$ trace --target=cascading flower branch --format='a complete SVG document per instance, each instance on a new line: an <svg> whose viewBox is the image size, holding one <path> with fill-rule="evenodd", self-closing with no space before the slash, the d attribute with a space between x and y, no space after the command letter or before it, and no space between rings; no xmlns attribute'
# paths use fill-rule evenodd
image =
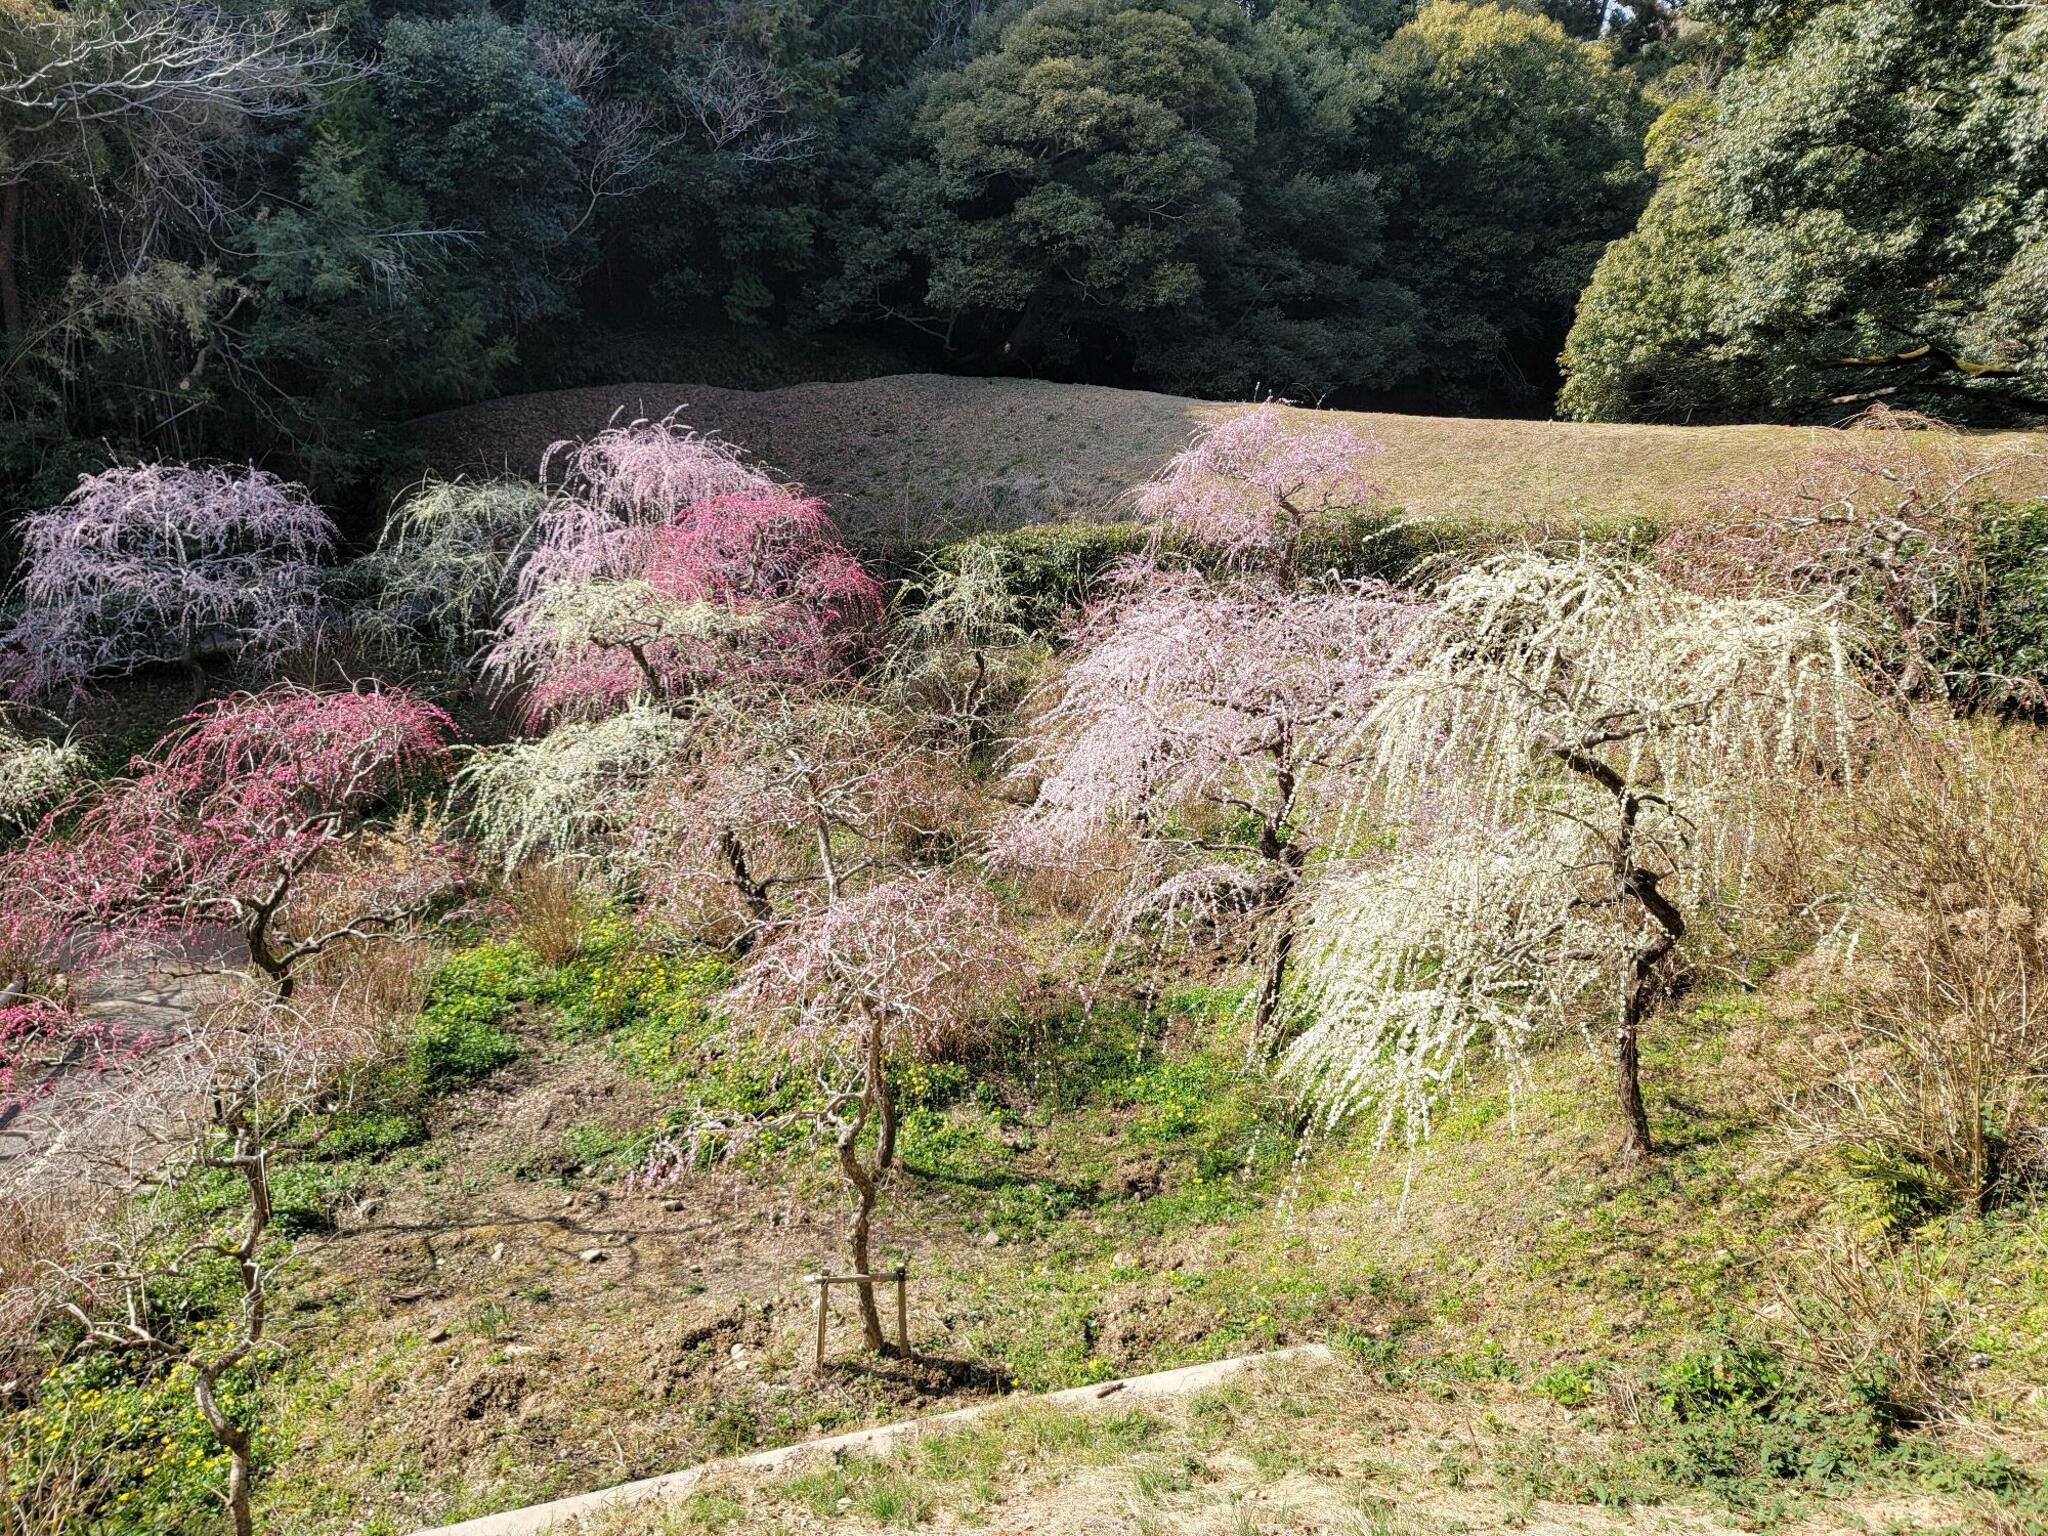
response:
<svg viewBox="0 0 2048 1536"><path fill-rule="evenodd" d="M400 926L447 888L458 867L452 851L437 844L361 857L373 812L416 779L448 772L452 726L444 712L398 689L327 693L283 687L216 701L195 711L150 753L135 760L131 777L94 793L76 819L55 811L0 868L0 882L12 897L0 940L104 955L136 941L222 927L241 934L255 967L288 995L299 964L345 937L365 937Z"/></svg>
<svg viewBox="0 0 2048 1536"><path fill-rule="evenodd" d="M1694 915L1719 891L1739 886L1752 806L1773 785L1837 778L1854 770L1861 724L1876 707L1855 665L1852 632L1835 602L1700 596L1613 552L1588 548L1566 557L1524 550L1491 557L1448 582L1409 644L1413 660L1358 728L1358 745L1373 752L1382 809L1403 829L1397 857L1330 874L1314 895L1298 988L1315 1020L1282 1062L1334 1118L1377 1109L1383 1135L1399 1118L1413 1138L1427 1131L1427 1100L1445 1091L1467 1046L1483 1041L1512 1057L1538 1032L1608 1015L1625 1160L1653 1150L1639 1072L1639 1036ZM1604 975L1607 1007L1580 1012Z"/></svg>
<svg viewBox="0 0 2048 1536"><path fill-rule="evenodd" d="M217 657L261 674L316 637L324 620L321 560L334 541L332 523L301 489L261 470L154 464L106 470L83 478L70 498L26 517L22 529L24 575L16 594L17 616L0 637L0 681L19 698L80 691L93 681L170 663L195 668Z"/></svg>
<svg viewBox="0 0 2048 1536"><path fill-rule="evenodd" d="M1136 494L1139 515L1237 564L1291 570L1302 539L1314 520L1331 513L1368 510L1381 504L1385 493L1370 472L1381 451L1377 442L1346 429L1290 416L1271 402L1202 427L1189 446Z"/></svg>
<svg viewBox="0 0 2048 1536"><path fill-rule="evenodd" d="M843 544L822 502L741 463L732 449L666 420L611 429L568 453L562 489L538 525L535 544L519 567L518 596L485 663L501 689L520 691L528 723L607 714L635 696L681 699L714 679L802 682L830 676L852 660L881 614L882 588Z"/></svg>
<svg viewBox="0 0 2048 1536"><path fill-rule="evenodd" d="M86 770L85 751L74 742L31 739L18 735L0 722L0 834L12 834L28 829L42 810Z"/></svg>
<svg viewBox="0 0 2048 1536"><path fill-rule="evenodd" d="M1266 577L1223 583L1147 567L1124 572L1127 590L1089 615L1078 633L1078 657L1043 694L1013 776L1039 782L1034 801L999 829L991 851L1002 864L1053 869L1074 867L1107 831L1134 835L1136 861L1113 882L1115 911L1105 915L1121 929L1141 920L1274 918L1255 1010L1255 1039L1273 1022L1293 936L1286 912L1313 853L1356 788L1351 770L1370 753L1355 736L1392 677L1406 637L1427 611L1424 603L1377 581L1295 589Z"/></svg>

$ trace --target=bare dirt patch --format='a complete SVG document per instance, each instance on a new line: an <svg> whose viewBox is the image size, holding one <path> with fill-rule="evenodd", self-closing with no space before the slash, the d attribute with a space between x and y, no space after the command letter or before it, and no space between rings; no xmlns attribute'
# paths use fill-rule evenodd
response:
<svg viewBox="0 0 2048 1536"><path fill-rule="evenodd" d="M833 1342L839 1358L821 1375L808 1367L813 1292L800 1278L838 1252L840 1219L834 1187L772 1187L735 1172L705 1172L652 1196L625 1191L615 1177L584 1177L563 1143L574 1127L626 1132L659 1118L660 1098L590 1047L562 1045L527 1023L521 1062L438 1107L431 1137L326 1233L303 1241L292 1274L290 1365L277 1385L321 1424L320 1434L278 1449L273 1507L298 1514L285 1528L334 1529L334 1505L404 1528L624 1480L736 1451L971 1401L994 1388L989 1370L935 1348L913 1363L857 1359L850 1320L842 1315ZM932 1234L906 1225L890 1248L915 1258Z"/></svg>

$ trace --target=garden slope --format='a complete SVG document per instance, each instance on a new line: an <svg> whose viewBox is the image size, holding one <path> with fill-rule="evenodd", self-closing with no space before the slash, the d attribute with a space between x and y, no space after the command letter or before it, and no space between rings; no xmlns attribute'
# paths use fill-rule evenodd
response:
<svg viewBox="0 0 2048 1536"><path fill-rule="evenodd" d="M1153 393L1038 381L902 375L855 382L805 384L757 393L676 383L626 383L508 397L423 418L409 429L429 472L534 472L551 442L591 434L612 420L669 414L727 438L830 500L855 531L924 537L1065 514L1096 515L1180 449L1200 422L1242 408ZM1811 447L1814 429L1770 426L1671 427L1332 412L1327 414L1376 438L1386 449L1380 472L1390 500L1416 514L1445 518L1514 516L1544 522L1668 515L1731 481L1801 458ZM1979 438L1986 448L2032 449L2038 435L2004 432ZM2029 465L2013 492L2048 490L2048 459Z"/></svg>

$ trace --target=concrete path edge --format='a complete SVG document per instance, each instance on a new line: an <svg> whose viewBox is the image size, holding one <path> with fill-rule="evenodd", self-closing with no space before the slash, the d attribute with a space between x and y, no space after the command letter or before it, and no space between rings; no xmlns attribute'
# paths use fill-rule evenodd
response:
<svg viewBox="0 0 2048 1536"><path fill-rule="evenodd" d="M1083 1409L1135 1400L1171 1397L1204 1390L1252 1367L1288 1360L1327 1363L1332 1357L1327 1345L1311 1344L1029 1396L1019 1394L933 1416L902 1421L744 1456L727 1458L590 1493L415 1532L412 1536L536 1536L569 1522L614 1509L685 1494L708 1475L739 1471L769 1471L847 1451L885 1453L906 1439L932 1430L965 1423L1000 1409L1031 1403Z"/></svg>

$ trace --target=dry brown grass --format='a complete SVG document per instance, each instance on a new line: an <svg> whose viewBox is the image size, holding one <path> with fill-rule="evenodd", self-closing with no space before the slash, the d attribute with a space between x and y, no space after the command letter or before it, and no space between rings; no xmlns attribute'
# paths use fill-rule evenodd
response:
<svg viewBox="0 0 2048 1536"><path fill-rule="evenodd" d="M766 463L830 499L857 534L929 537L937 530L1013 525L1056 515L1097 516L1181 449L1200 422L1241 408L1146 392L1033 381L906 375L849 383L806 384L758 393L652 381L509 397L424 418L411 429L429 470L444 474L478 469L531 475L551 441L597 431L616 415L659 417L673 410L697 428L727 436ZM1379 440L1386 450L1376 469L1394 503L1421 517L1523 521L1555 533L1637 517L1661 518L1708 501L1719 487L1807 459L1817 437L1814 429L1767 426L1672 427L1326 412ZM1965 451L2033 450L2035 434L2007 433L1966 436ZM2048 490L2048 460L2034 458L2013 476L2009 489Z"/></svg>
<svg viewBox="0 0 2048 1536"><path fill-rule="evenodd" d="M1609 1455L1618 1431L1596 1416L1570 1414L1504 1386L1434 1396L1388 1393L1364 1367L1342 1361L1327 1366L1273 1365L1192 1398L1081 1410L1027 1404L1004 1408L965 1427L941 1426L901 1443L887 1456L798 1457L788 1471L714 1471L684 1498L607 1512L559 1530L566 1536L676 1536L717 1530L732 1536L794 1536L822 1529L853 1536L899 1529L1077 1536L1495 1536L1512 1531L1527 1536L1733 1536L1753 1523L1682 1504L1607 1508L1540 1497L1529 1489L1532 1468ZM1777 1527L1799 1536L1855 1530L1952 1528L1962 1501L1863 1498Z"/></svg>
<svg viewBox="0 0 2048 1536"><path fill-rule="evenodd" d="M509 882L504 896L514 919L514 936L549 965L560 965L575 957L589 937L596 902L576 868L559 861L523 867Z"/></svg>
<svg viewBox="0 0 2048 1536"><path fill-rule="evenodd" d="M1864 937L1875 963L1850 991L1860 1048L1840 1080L1842 1137L1850 1144L1879 1147L1922 1168L1948 1203L1981 1208L2016 1190L2033 1172L2029 1150L2048 1124L2048 1020L2041 999L2048 990L2048 859L2041 846L2041 828L2048 819L2048 782L2040 747L2030 733L1956 729L1902 742L1895 764L1871 777L1860 792L1853 877Z"/></svg>

